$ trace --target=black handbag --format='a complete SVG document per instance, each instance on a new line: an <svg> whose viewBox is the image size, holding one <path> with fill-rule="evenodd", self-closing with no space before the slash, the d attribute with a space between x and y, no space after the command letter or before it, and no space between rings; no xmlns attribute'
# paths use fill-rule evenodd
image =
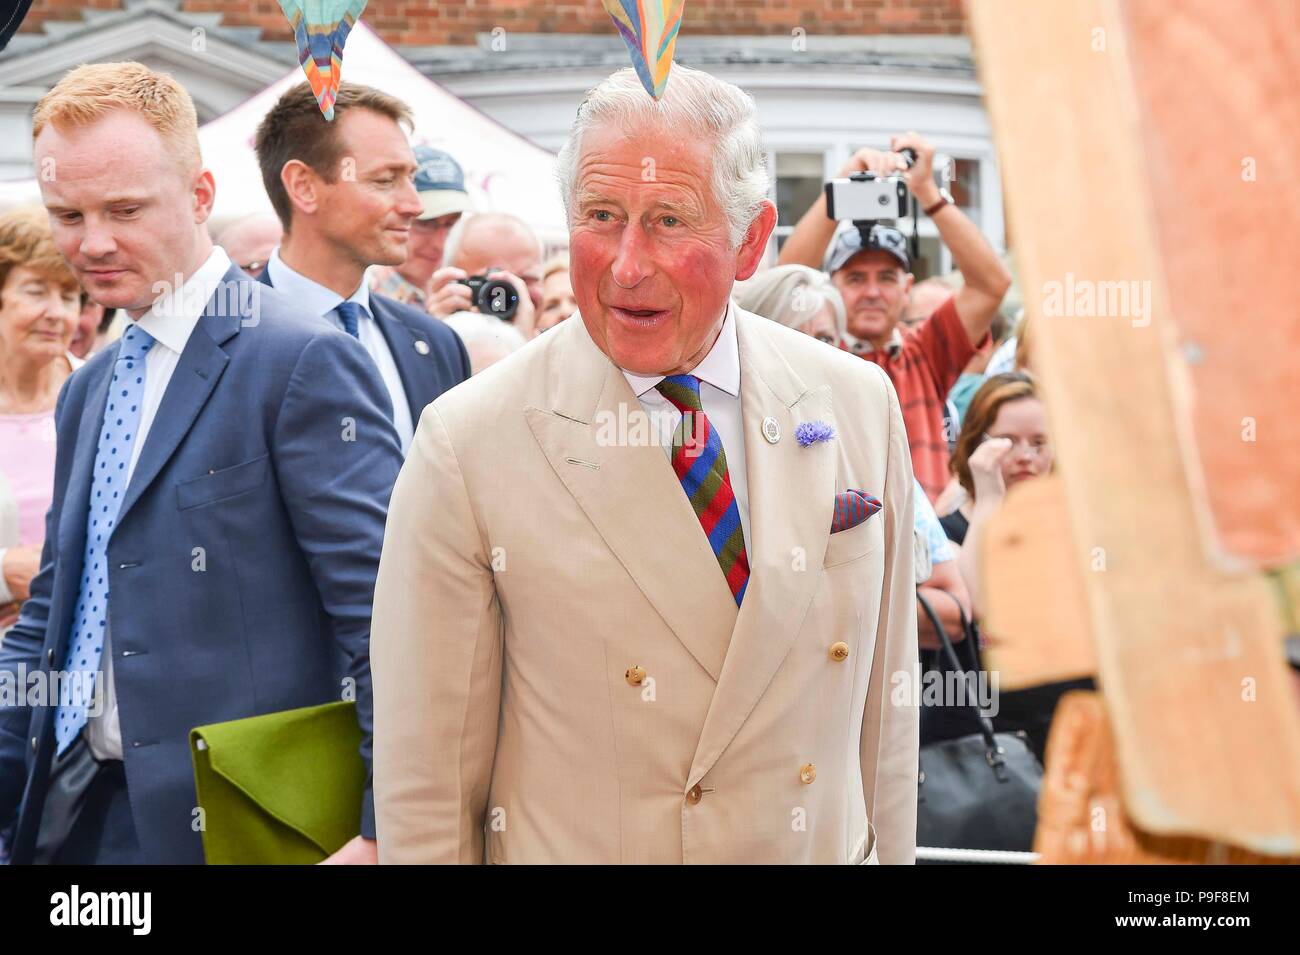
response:
<svg viewBox="0 0 1300 955"><path fill-rule="evenodd" d="M973 706L966 707L978 732L921 746L918 786L917 843L918 847L1024 851L1031 851L1036 824L1036 810L1043 769L1028 744L1025 732L995 733L992 721ZM965 640L973 664L964 668L950 639L930 603L918 592L917 597L942 643L941 655L968 686L980 671L974 628L959 607Z"/></svg>

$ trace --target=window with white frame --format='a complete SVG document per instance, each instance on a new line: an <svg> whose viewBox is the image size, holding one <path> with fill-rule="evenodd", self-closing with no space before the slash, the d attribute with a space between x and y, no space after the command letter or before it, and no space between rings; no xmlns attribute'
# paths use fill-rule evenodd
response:
<svg viewBox="0 0 1300 955"><path fill-rule="evenodd" d="M778 214L778 224L774 233L774 246L771 252L773 259L800 219L822 192L825 179L825 155L823 151L776 151L769 154L769 161L774 172L775 188L775 201Z"/></svg>
<svg viewBox="0 0 1300 955"><path fill-rule="evenodd" d="M773 170L775 203L778 211L778 223L769 246L765 263L774 265L780 250L800 219L821 194L827 177L829 148L818 151L773 149L768 152L769 168ZM949 187L956 205L983 230L984 220L981 159L977 158L953 157L953 178ZM922 215L918 230L919 257L916 264L918 277L948 273L953 267L950 253L939 240L936 227ZM912 229L911 219L906 219L898 224L910 238ZM936 180L942 181L936 170Z"/></svg>

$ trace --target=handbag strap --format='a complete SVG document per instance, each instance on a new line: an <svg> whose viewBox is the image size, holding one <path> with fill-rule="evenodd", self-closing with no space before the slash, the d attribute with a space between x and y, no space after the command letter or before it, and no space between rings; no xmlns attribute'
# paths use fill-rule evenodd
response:
<svg viewBox="0 0 1300 955"><path fill-rule="evenodd" d="M937 590L952 601L957 610L963 634L965 638L963 645L967 651L970 669L978 673L983 669L979 652L978 629L973 619L968 617L961 603L954 594L942 588L930 588Z"/></svg>
<svg viewBox="0 0 1300 955"><path fill-rule="evenodd" d="M955 671L960 673L969 690L969 679L978 678L979 668L977 662L973 673L963 667L954 647L940 619L928 600L918 590L916 596L937 634L941 643L941 649ZM984 738L991 762L996 759L1001 762L998 756L992 721L983 715L976 706L968 706L978 721L980 732ZM966 641L974 639L973 629L958 601L953 597L960 614Z"/></svg>

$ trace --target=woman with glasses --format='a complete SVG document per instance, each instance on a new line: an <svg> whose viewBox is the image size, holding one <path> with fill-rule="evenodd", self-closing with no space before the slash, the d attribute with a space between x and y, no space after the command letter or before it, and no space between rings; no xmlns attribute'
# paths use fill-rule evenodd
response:
<svg viewBox="0 0 1300 955"><path fill-rule="evenodd" d="M741 308L807 334L835 347L839 347L844 338L846 323L845 307L839 292L823 272L801 265L783 265L761 272L742 284L738 283L733 294L736 302Z"/></svg>
<svg viewBox="0 0 1300 955"><path fill-rule="evenodd" d="M964 544L975 516L986 517L998 509L1008 489L1019 482L1051 472L1053 458L1045 411L1032 379L1027 373L1017 372L991 376L972 397L949 464L964 494L959 507L940 519L949 538L959 545Z"/></svg>
<svg viewBox="0 0 1300 955"><path fill-rule="evenodd" d="M946 533L960 548L958 566L969 591L977 619L982 605L977 540L991 516L998 511L1009 489L1022 482L1049 474L1054 463L1045 410L1032 377L1024 371L991 376L973 396L949 464L966 496L958 508L940 519ZM1086 678L999 694L999 713L993 722L999 731L1025 730L1035 754L1042 761L1053 712L1061 695L1071 689L1093 689L1093 682ZM922 716L922 740L927 743L927 720ZM959 725L954 721L943 719L944 728ZM1053 635L1046 632L1040 636L1049 641Z"/></svg>

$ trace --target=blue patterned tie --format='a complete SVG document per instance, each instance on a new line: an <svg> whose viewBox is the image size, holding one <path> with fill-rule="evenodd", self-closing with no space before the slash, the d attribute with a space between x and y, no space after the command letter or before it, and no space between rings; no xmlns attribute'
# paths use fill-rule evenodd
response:
<svg viewBox="0 0 1300 955"><path fill-rule="evenodd" d="M355 338L359 338L359 321L361 317L368 317L370 313L361 305L352 301L344 301L337 306L337 310L343 323L344 330Z"/></svg>
<svg viewBox="0 0 1300 955"><path fill-rule="evenodd" d="M109 591L106 554L108 542L116 523L126 488L128 468L140 420L146 373L145 358L155 339L132 322L122 337L97 446L90 497L83 562L83 574L64 671L77 676L62 681L55 728L58 753L65 751L86 723L95 675L99 669L107 624Z"/></svg>

